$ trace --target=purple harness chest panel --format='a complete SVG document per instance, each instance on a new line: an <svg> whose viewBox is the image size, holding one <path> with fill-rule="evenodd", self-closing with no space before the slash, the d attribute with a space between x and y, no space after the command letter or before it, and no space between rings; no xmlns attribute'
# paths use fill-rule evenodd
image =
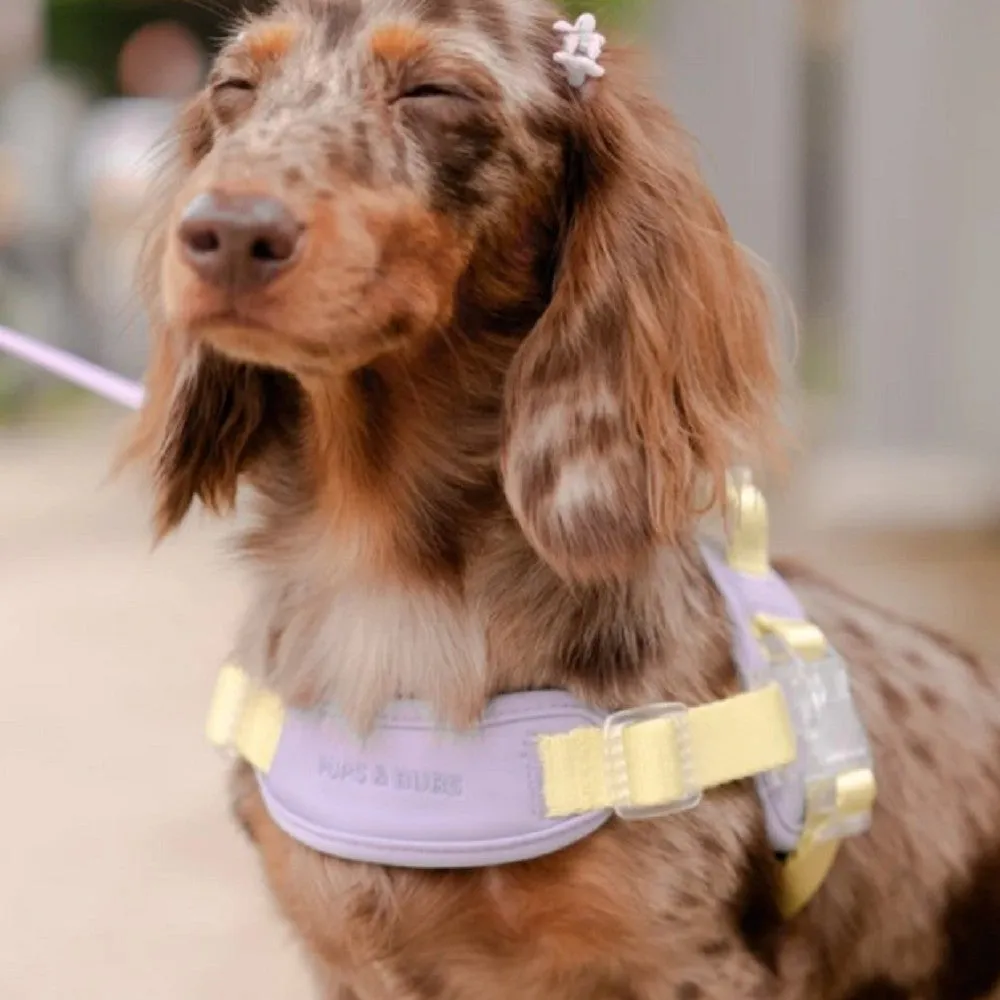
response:
<svg viewBox="0 0 1000 1000"><path fill-rule="evenodd" d="M607 714L581 703L565 692L536 691L499 696L490 703L480 725L470 733L442 730L424 703L401 701L389 706L368 738L358 737L339 717L320 711L287 710L275 757L267 773L257 772L258 782L271 817L288 835L320 852L356 861L415 868L466 868L509 863L551 854L592 834L614 814L608 809L557 819L546 818L537 738L604 723ZM732 622L734 660L745 690L761 686L768 665L749 625L757 612L794 618L802 615L800 604L776 574L755 578L733 571L715 549L706 545L703 552L710 572L724 599ZM791 852L798 844L803 827L804 781L794 765L756 778L771 843L777 852Z"/></svg>
<svg viewBox="0 0 1000 1000"><path fill-rule="evenodd" d="M562 692L542 691L500 696L491 702L480 725L468 734L443 731L422 702L398 702L389 707L368 739L357 738L341 721L310 712L288 711L272 767L257 776L266 805L274 821L289 835L318 851L351 860L416 868L462 868L502 864L550 854L588 836L610 818L610 810L553 820L545 817L540 766L535 748L538 737L602 723L604 716Z"/></svg>

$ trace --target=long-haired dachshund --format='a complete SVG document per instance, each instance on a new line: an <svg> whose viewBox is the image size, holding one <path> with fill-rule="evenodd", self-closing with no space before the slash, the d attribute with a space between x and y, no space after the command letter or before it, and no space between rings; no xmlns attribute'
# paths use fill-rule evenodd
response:
<svg viewBox="0 0 1000 1000"><path fill-rule="evenodd" d="M637 85L627 57L609 47L596 73L571 82L547 0L283 0L230 37L179 127L179 155L162 194L146 266L155 345L132 455L152 462L161 534L179 524L195 500L224 512L246 486L260 510L244 544L256 591L233 651L241 667L292 706L332 705L358 734L369 731L390 701L412 698L431 705L444 727L472 727L495 695L537 689L559 689L604 712L665 701L697 706L737 692L727 614L695 538L699 516L722 494L729 463L772 448L778 387L766 293L734 241L672 117ZM236 812L255 842L276 901L305 944L323 995L331 1000L689 1000L736 997L967 1000L1000 996L1000 700L992 670L942 638L870 607L804 572L785 567L785 578L848 664L880 787L870 833L845 841L819 892L795 918L783 918L774 897L780 869L752 782L720 788L686 814L609 823L574 845L534 860L472 869L422 870L345 861L308 848L273 822L250 768L240 765L233 785Z"/></svg>

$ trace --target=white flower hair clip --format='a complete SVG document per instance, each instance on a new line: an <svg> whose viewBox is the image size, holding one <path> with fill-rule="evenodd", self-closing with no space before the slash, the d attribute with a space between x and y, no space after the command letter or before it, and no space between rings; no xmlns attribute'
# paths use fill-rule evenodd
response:
<svg viewBox="0 0 1000 1000"><path fill-rule="evenodd" d="M554 30L563 37L562 49L554 54L554 59L566 72L570 85L575 88L581 88L588 78L600 79L605 73L605 69L598 63L606 42L605 37L596 31L597 25L596 18L590 13L581 14L573 24L562 20L555 23Z"/></svg>

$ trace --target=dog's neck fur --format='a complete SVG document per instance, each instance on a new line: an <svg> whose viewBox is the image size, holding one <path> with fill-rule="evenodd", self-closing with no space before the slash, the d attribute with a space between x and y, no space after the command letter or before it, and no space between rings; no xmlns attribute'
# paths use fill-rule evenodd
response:
<svg viewBox="0 0 1000 1000"><path fill-rule="evenodd" d="M392 698L410 697L428 701L450 723L471 724L493 694L533 687L565 687L592 701L614 705L669 697L695 701L719 695L730 682L723 616L691 541L661 551L629 581L581 587L565 583L532 551L506 506L499 477L501 373L517 344L511 337L463 335L426 345L423 357L380 366L340 380L307 386L302 454L275 456L257 477L262 520L245 541L256 575L256 590L237 643L238 659L293 704L332 703L362 730Z"/></svg>

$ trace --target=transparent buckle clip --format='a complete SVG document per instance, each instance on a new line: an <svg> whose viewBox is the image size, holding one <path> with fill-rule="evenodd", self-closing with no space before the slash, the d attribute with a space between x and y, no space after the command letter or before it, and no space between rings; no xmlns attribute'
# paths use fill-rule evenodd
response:
<svg viewBox="0 0 1000 1000"><path fill-rule="evenodd" d="M842 839L866 832L870 826L876 788L870 744L852 697L848 667L839 653L823 640L816 627L800 622L776 622L758 619L762 642L770 662L767 682L777 682L782 689L800 749L797 762L801 767L805 790L805 820L803 837L818 842Z"/></svg>
<svg viewBox="0 0 1000 1000"><path fill-rule="evenodd" d="M604 725L604 755L606 779L615 813L624 820L640 820L676 814L694 809L702 801L703 791L697 784L687 707L679 703L661 703L615 713L606 719ZM631 788L624 742L625 731L632 725L661 719L673 721L673 745L676 750L682 787L681 796L668 802L645 806L631 805Z"/></svg>

